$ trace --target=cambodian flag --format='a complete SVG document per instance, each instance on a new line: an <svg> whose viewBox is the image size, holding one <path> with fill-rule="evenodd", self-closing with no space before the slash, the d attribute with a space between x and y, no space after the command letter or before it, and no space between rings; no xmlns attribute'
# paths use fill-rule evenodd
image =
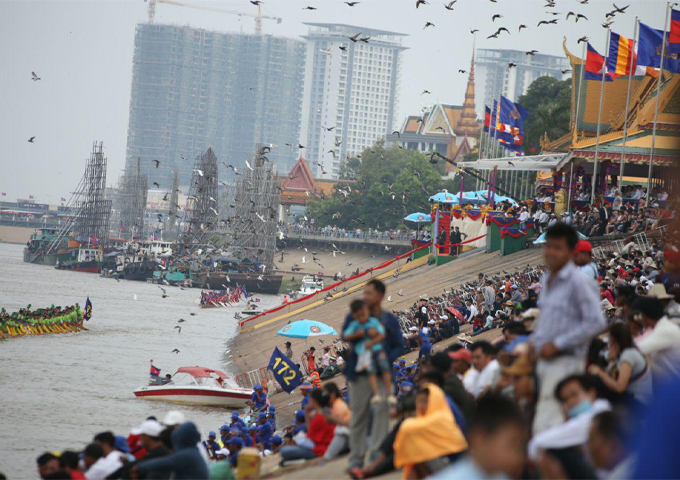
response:
<svg viewBox="0 0 680 480"><path fill-rule="evenodd" d="M120 220L119 223L119 228L122 232L124 229L124 225L122 220Z"/></svg>
<svg viewBox="0 0 680 480"><path fill-rule="evenodd" d="M584 76L586 80L596 80L601 81L603 76L603 70L606 71L605 58L601 55L588 43L587 46L587 52L585 68L585 74ZM612 75L607 72L604 76L604 81L613 81Z"/></svg>
<svg viewBox="0 0 680 480"><path fill-rule="evenodd" d="M484 132L488 133L490 128L491 120L491 108L485 105L484 129Z"/></svg>
<svg viewBox="0 0 680 480"><path fill-rule="evenodd" d="M680 53L680 10L671 9L671 23L670 28L669 43L668 48L670 53Z"/></svg>
<svg viewBox="0 0 680 480"><path fill-rule="evenodd" d="M161 369L158 368L151 364L150 369L150 376L154 377L158 377L160 375Z"/></svg>

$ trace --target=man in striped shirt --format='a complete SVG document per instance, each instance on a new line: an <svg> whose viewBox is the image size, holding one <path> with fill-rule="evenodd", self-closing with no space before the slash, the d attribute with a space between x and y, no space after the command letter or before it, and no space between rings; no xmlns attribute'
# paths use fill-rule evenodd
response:
<svg viewBox="0 0 680 480"><path fill-rule="evenodd" d="M533 428L534 435L563 421L561 408L554 395L555 386L564 378L572 374L584 372L586 356L590 341L607 326L600 304L600 300L595 283L584 274L573 262L574 253L578 240L577 232L574 228L563 223L558 223L547 230L544 248L544 260L549 269L541 281L541 292L538 299L540 317L529 340L538 359L536 370L539 387L539 394Z"/></svg>

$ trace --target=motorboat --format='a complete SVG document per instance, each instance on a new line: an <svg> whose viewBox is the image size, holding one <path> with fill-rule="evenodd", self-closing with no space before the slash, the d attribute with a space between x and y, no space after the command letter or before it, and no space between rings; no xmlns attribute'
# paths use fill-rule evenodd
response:
<svg viewBox="0 0 680 480"><path fill-rule="evenodd" d="M249 301L247 305L243 311L241 312L243 315L254 316L252 315L257 315L263 312L263 310L259 308L256 304L250 301Z"/></svg>
<svg viewBox="0 0 680 480"><path fill-rule="evenodd" d="M298 296L300 297L315 293L323 289L324 288L324 284L322 280L316 276L311 276L307 275L302 278L301 282L301 286L298 292Z"/></svg>
<svg viewBox="0 0 680 480"><path fill-rule="evenodd" d="M192 367L180 367L172 377L170 382L163 384L152 384L139 388L134 391L135 396L148 400L156 400L174 403L213 406L231 407L240 408L246 406L246 401L251 399L253 390L239 387L233 379L223 372L199 366Z"/></svg>

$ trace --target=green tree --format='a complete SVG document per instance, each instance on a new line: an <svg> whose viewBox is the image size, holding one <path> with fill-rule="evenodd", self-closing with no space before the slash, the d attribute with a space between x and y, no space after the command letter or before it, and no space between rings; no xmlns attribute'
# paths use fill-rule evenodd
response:
<svg viewBox="0 0 680 480"><path fill-rule="evenodd" d="M554 140L566 134L569 130L571 106L571 80L560 81L552 77L538 77L529 87L526 94L519 97L517 102L529 112L524 124L526 134L525 143L525 154L538 153L541 138L546 134L550 140Z"/></svg>
<svg viewBox="0 0 680 480"><path fill-rule="evenodd" d="M419 211L429 212L429 197L445 188L454 188L455 182L441 180L445 169L444 161L440 159L435 163L431 163L430 157L418 152L394 147L386 149L382 141L362 152L361 158L350 158L341 166L342 178L355 180L351 183L339 182L332 196L321 199L316 199L309 203L307 217L314 218L318 226L334 225L344 228L398 228L403 226L403 216Z"/></svg>

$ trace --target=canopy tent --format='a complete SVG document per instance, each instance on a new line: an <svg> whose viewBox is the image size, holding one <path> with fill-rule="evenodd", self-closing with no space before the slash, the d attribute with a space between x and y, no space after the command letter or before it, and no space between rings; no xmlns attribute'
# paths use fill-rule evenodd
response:
<svg viewBox="0 0 680 480"><path fill-rule="evenodd" d="M337 331L324 323L312 320L303 319L299 321L293 322L287 325L277 332L277 334L285 337L306 339L311 336L333 335L337 335Z"/></svg>
<svg viewBox="0 0 680 480"><path fill-rule="evenodd" d="M511 157L484 159L479 160L462 164L466 169L485 170L491 170L495 169L500 170L533 171L553 172L561 169L570 160L570 154L563 153L557 154L548 154L531 156Z"/></svg>
<svg viewBox="0 0 680 480"><path fill-rule="evenodd" d="M537 239L533 241L533 244L541 244L546 243L546 234L544 231ZM580 232L577 232L580 240L587 240L588 238Z"/></svg>
<svg viewBox="0 0 680 480"><path fill-rule="evenodd" d="M486 190L479 190L477 191L463 192L463 204L472 204L474 205L485 204L489 202L489 192ZM459 204L460 200L460 194L454 194L444 190L444 191L430 197L429 200L434 202L452 204ZM495 203L506 201L514 205L518 205L516 201L510 197L509 197L495 193L493 197Z"/></svg>
<svg viewBox="0 0 680 480"><path fill-rule="evenodd" d="M421 223L429 223L433 220L431 220L431 215L425 213L419 212L415 213L412 213L407 216L403 218L405 219L403 220L420 224Z"/></svg>

